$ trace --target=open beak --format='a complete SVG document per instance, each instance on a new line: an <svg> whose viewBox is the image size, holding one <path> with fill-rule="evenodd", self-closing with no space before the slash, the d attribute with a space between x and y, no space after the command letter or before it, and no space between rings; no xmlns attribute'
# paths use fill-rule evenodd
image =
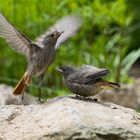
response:
<svg viewBox="0 0 140 140"><path fill-rule="evenodd" d="M64 31L60 32L57 32L56 37L57 35L57 39L62 33L63 35Z"/></svg>
<svg viewBox="0 0 140 140"><path fill-rule="evenodd" d="M58 71L62 73L63 71L59 68L57 68Z"/></svg>

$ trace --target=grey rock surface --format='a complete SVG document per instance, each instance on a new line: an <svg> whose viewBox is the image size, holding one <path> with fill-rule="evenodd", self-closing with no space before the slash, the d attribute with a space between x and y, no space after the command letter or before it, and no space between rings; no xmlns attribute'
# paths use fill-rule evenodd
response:
<svg viewBox="0 0 140 140"><path fill-rule="evenodd" d="M34 104L38 104L38 100L37 98L25 93L25 101L24 99L23 103L21 101L21 96L19 95L17 96L13 95L12 90L13 92L13 88L10 86L8 86L4 84L0 84L0 105L8 105L13 104L18 105L23 104L24 103L25 105Z"/></svg>
<svg viewBox="0 0 140 140"><path fill-rule="evenodd" d="M21 105L6 105L0 106L0 140L140 140L140 114L134 110L127 108L125 108L115 104L104 102L97 102L85 100L75 99L75 97L59 97L51 100L41 105L31 105L27 106Z"/></svg>

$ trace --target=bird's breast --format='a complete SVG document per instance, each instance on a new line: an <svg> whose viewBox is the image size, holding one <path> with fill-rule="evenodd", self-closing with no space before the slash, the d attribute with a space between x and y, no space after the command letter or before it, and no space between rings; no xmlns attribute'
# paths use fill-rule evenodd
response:
<svg viewBox="0 0 140 140"><path fill-rule="evenodd" d="M43 50L41 51L36 54L34 54L34 55L31 59L29 64L28 65L28 69L32 75L34 75L38 76L44 73L52 63L54 61L55 57L55 51L49 51L51 50L47 51Z"/></svg>

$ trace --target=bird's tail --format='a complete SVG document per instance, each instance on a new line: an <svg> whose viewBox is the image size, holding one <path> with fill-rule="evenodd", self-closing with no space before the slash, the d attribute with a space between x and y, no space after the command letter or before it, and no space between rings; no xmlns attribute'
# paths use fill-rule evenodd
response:
<svg viewBox="0 0 140 140"><path fill-rule="evenodd" d="M14 89L13 92L14 95L18 95L22 94L23 90L25 90L27 86L28 82L29 84L30 78L30 77L26 71L23 76Z"/></svg>
<svg viewBox="0 0 140 140"><path fill-rule="evenodd" d="M103 89L110 89L115 88L116 89L120 88L120 84L118 83L111 82L103 80L101 83L102 90Z"/></svg>

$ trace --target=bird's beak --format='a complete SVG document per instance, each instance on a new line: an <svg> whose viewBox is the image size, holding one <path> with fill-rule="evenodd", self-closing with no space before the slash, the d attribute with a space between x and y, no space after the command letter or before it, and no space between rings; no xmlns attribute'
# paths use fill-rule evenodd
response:
<svg viewBox="0 0 140 140"><path fill-rule="evenodd" d="M63 31L61 32L57 32L56 36L58 37L65 32Z"/></svg>
<svg viewBox="0 0 140 140"><path fill-rule="evenodd" d="M59 68L57 68L58 71L62 73L63 71Z"/></svg>

